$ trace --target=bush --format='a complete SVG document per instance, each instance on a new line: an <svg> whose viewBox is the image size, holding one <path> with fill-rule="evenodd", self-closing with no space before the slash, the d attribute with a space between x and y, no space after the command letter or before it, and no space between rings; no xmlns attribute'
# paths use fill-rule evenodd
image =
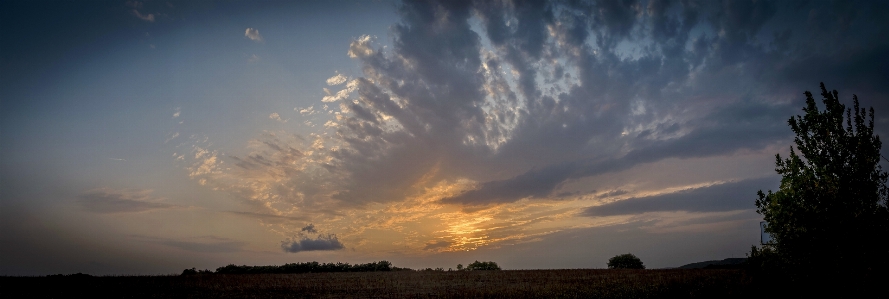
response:
<svg viewBox="0 0 889 299"><path fill-rule="evenodd" d="M623 254L611 258L607 263L608 269L645 269L645 267L640 259L631 253Z"/></svg>
<svg viewBox="0 0 889 299"><path fill-rule="evenodd" d="M492 261L486 262L480 262L476 260L476 261L467 265L465 269L468 270L472 271L477 270L501 270L501 269L496 263Z"/></svg>

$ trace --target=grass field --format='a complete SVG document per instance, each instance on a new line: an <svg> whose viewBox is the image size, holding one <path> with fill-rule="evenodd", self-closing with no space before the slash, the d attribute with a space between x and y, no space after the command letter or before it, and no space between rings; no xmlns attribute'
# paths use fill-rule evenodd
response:
<svg viewBox="0 0 889 299"><path fill-rule="evenodd" d="M62 298L81 297L154 298L668 298L736 298L753 296L749 278L740 270L711 269L673 270L594 270L516 270L494 271L409 271L346 273L270 274L215 274L179 276L31 277L0 277L0 298Z"/></svg>

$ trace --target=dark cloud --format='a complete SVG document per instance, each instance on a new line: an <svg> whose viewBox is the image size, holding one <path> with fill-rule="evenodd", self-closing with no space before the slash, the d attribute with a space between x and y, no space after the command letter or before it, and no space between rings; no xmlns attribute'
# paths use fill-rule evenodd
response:
<svg viewBox="0 0 889 299"><path fill-rule="evenodd" d="M317 233L317 230L316 230L314 225L313 224L309 224L301 229L301 232L313 233Z"/></svg>
<svg viewBox="0 0 889 299"><path fill-rule="evenodd" d="M621 195L629 193L629 191L618 189L602 193L597 195L596 198L607 198Z"/></svg>
<svg viewBox="0 0 889 299"><path fill-rule="evenodd" d="M297 240L289 239L282 241L281 246L284 251L293 253L305 251L322 251L339 250L344 248L344 246L335 235L329 235L325 236L319 235L316 239L304 238Z"/></svg>
<svg viewBox="0 0 889 299"><path fill-rule="evenodd" d="M179 208L180 206L159 202L159 199L150 196L152 190L115 190L104 188L89 191L79 196L78 203L88 211L96 213L127 213L140 212L165 209Z"/></svg>
<svg viewBox="0 0 889 299"><path fill-rule="evenodd" d="M752 209L756 196L755 190L763 190L776 189L778 185L778 178L769 177L724 183L710 186L691 189L665 194L653 196L627 199L585 209L581 215L593 217L639 214L649 212L686 211L691 212L716 212Z"/></svg>
<svg viewBox="0 0 889 299"><path fill-rule="evenodd" d="M443 198L442 203L473 205L484 205L496 203L512 202L525 198L548 198L563 184L569 180L624 170L640 164L654 162L669 158L693 158L729 154L743 149L758 150L778 141L791 138L789 130L783 131L778 129L786 120L782 116L787 109L767 108L755 103L737 103L718 110L698 123L699 128L681 137L662 141L649 142L619 158L597 161L578 161L549 166L541 169L536 169L506 180L488 182L481 184L479 188L465 192L456 196ZM674 130L669 126L666 131Z"/></svg>
<svg viewBox="0 0 889 299"><path fill-rule="evenodd" d="M327 128L324 148L301 148L277 142L267 143L270 151L232 159L242 169L276 174L270 198L312 209L354 207L404 200L442 182L469 181L461 193L441 199L443 203L479 207L532 199L555 199L571 195L560 188L575 179L623 171L639 165L667 160L727 156L742 152L754 152L793 140L785 121L803 106L803 91L816 89L821 81L845 94L857 93L864 106L874 105L878 112L889 108L881 99L889 95L887 65L889 24L886 3L754 1L620 1L513 1L406 1L398 8L402 20L391 28L391 47L383 47L368 35L353 40L348 52L360 65L364 74L345 83L341 94L334 92L323 101L340 107Z"/></svg>
<svg viewBox="0 0 889 299"><path fill-rule="evenodd" d="M405 197L402 191L435 164L425 162L399 163L420 155L426 160L445 160L448 170L437 173L443 178L465 175L482 181L477 188L442 200L446 203L472 205L512 202L524 198L549 198L567 180L624 170L639 164L671 158L697 158L731 154L741 150L759 150L790 137L785 122L794 112L803 87L791 88L777 84L798 76L821 73L832 66L806 60L819 49L798 47L810 45L808 38L793 38L791 16L799 9L771 1L730 1L725 3L652 1L645 7L634 1L603 1L592 3L504 3L478 2L473 8L484 25L484 32L473 32L466 24L466 4L407 3L401 11L404 21L393 30L396 47L392 53L357 51L370 45L356 42L352 47L361 62L372 81L362 81L359 107L340 135L355 135L364 139L347 139L356 155L338 155L353 185L337 197L343 200L355 200L363 196L392 199ZM406 131L367 134L377 118L362 115L392 115ZM860 81L880 83L886 69L872 63L871 69L852 63L873 76ZM513 79L479 69L482 63L488 68L512 67ZM502 140L496 149L466 140L482 140L487 136ZM561 92L543 93L546 82L559 82ZM558 69L563 76L567 67L578 81L555 78ZM481 49L479 33L491 41L493 49ZM872 53L887 53L871 42L862 45ZM807 70L786 74L789 69L806 65ZM882 29L864 29L869 39ZM481 87L500 90L485 96ZM847 18L855 14L846 12L830 17ZM514 80L516 88L499 83ZM372 187L393 192L368 192ZM811 80L807 87L817 87L818 80ZM401 99L396 106L389 94ZM634 132L626 132L633 127L647 128ZM786 49L793 49L795 55L789 57ZM859 12L863 7L848 8Z"/></svg>
<svg viewBox="0 0 889 299"><path fill-rule="evenodd" d="M544 168L539 170L533 170L507 180L486 182L477 189L468 191L457 196L444 198L440 202L452 204L456 203L469 205L478 204L489 204L511 202L530 197L547 197L561 184L569 178L572 174L578 170L578 166L573 164L563 164Z"/></svg>

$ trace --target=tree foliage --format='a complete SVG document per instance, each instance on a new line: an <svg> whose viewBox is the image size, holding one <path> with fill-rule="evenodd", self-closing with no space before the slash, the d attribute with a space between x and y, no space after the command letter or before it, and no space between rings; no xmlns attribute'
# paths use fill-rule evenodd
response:
<svg viewBox="0 0 889 299"><path fill-rule="evenodd" d="M484 262L480 262L476 260L472 263L468 264L465 268L465 270L475 271L476 270L501 270L501 269L496 263L492 261Z"/></svg>
<svg viewBox="0 0 889 299"><path fill-rule="evenodd" d="M618 255L613 257L608 260L607 265L609 269L646 269L641 259L630 253Z"/></svg>
<svg viewBox="0 0 889 299"><path fill-rule="evenodd" d="M883 266L889 253L885 240L887 231L887 173L879 166L881 143L879 137L874 134L874 109L868 111L859 107L857 96L853 95L853 108L849 109L840 103L837 91L828 92L822 82L821 93L825 110L820 110L810 92L806 91L806 105L803 109L804 115L789 118L788 124L796 135L788 158L776 155L776 170L782 177L779 189L775 193L758 191L757 210L768 224L765 230L773 236L773 243L758 251L754 248L751 256L763 260L780 259L785 267L802 276L808 275L815 270L860 270Z"/></svg>

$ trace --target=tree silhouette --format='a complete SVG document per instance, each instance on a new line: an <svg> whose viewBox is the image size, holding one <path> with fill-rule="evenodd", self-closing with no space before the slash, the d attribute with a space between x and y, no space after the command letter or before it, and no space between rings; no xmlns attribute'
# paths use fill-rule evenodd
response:
<svg viewBox="0 0 889 299"><path fill-rule="evenodd" d="M641 259L630 253L618 255L613 257L608 260L607 265L609 269L646 269Z"/></svg>
<svg viewBox="0 0 889 299"><path fill-rule="evenodd" d="M886 185L888 174L879 166L881 141L874 133L874 109L868 111L859 107L857 96L853 95L853 109L847 109L840 103L837 91L828 92L821 82L821 93L825 110L820 111L810 92L806 91L805 115L790 118L788 124L796 135L788 159L776 154L776 172L782 175L779 191L764 193L758 190L757 209L767 223L766 231L772 235L773 243L751 253L753 258L771 255L765 260L779 260L794 280L805 280L821 273L844 271L856 276L870 276L869 270L886 265L889 248L885 243L887 232L887 196L889 192Z"/></svg>
<svg viewBox="0 0 889 299"><path fill-rule="evenodd" d="M486 262L480 262L476 260L472 263L468 264L465 269L468 270L472 271L481 270L501 270L501 269L496 263L492 261Z"/></svg>

